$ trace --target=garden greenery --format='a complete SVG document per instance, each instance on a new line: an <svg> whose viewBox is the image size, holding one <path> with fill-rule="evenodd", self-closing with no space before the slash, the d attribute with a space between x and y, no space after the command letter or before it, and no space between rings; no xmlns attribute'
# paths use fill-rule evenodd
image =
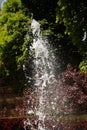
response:
<svg viewBox="0 0 87 130"><path fill-rule="evenodd" d="M23 64L26 60L26 55L31 56L32 52L30 52L29 47L31 45L32 37L31 35L28 40L27 37L27 33L30 29L31 17L30 19L31 11L34 15L34 18L39 21L42 25L43 30L42 31L43 35L48 34L46 35L50 34L51 39L55 39L57 46L56 44L56 49L59 50L59 46L62 46L61 52L64 47L65 47L69 45L69 49L71 49L72 45L76 48L78 53L83 57L79 58L81 59L79 67L80 67L81 71L87 73L87 59L86 61L87 55L87 45L86 47L87 38L86 34L87 30L87 20L86 15L87 9L85 1L80 0L82 1L75 0L77 1L71 0L72 1L62 0L53 0L49 1L47 0L41 1L37 0L31 1L33 2L27 0L23 1L24 0L7 0L1 9L0 14L0 83L11 84L11 85L16 83L14 82L17 82L17 86L19 83L21 87L25 82L25 76L22 67ZM28 47L28 50L24 48ZM74 53L74 48L73 51Z"/></svg>

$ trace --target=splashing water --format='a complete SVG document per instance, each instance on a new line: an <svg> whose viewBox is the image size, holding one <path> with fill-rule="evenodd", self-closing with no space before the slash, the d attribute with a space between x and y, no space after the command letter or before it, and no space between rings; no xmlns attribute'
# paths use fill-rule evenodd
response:
<svg viewBox="0 0 87 130"><path fill-rule="evenodd" d="M54 119L56 114L57 115L59 110L58 105L58 101L59 97L57 91L56 90L56 86L58 86L58 82L56 80L54 72L55 71L54 67L55 61L55 57L52 51L51 47L48 43L48 41L47 39L43 40L41 35L40 24L34 19L32 19L31 27L33 36L33 41L32 45L30 49L33 50L34 50L34 60L33 60L35 67L35 73L34 78L35 82L34 87L35 85L37 89L38 88L40 96L39 97L39 104L35 111L32 110L29 110L28 113L35 114L35 115L39 117L38 121L39 120L40 122L38 124L38 130L46 130L45 124L45 120L46 120ZM56 97L55 95L56 93ZM30 112L32 111L32 113Z"/></svg>
<svg viewBox="0 0 87 130"><path fill-rule="evenodd" d="M0 0L0 8L2 8L4 3L8 0Z"/></svg>
<svg viewBox="0 0 87 130"><path fill-rule="evenodd" d="M36 115L40 116L39 117L39 120L42 121L43 125L43 128L40 123L38 126L38 130L45 130L44 121L46 117L46 110L44 109L47 109L46 106L47 105L46 100L46 96L47 92L45 88L48 86L48 83L49 85L51 80L51 83L54 78L55 78L54 73L54 67L52 62L56 61L55 60L55 58L52 52L50 55L49 47L47 45L48 41L47 40L43 40L40 33L40 25L37 21L33 19L31 25L32 32L34 37L33 42L31 49L34 49L35 53L34 61L36 74L35 77L35 85L39 87L40 95L41 95L39 101L39 107L36 113ZM54 107L53 108L54 110Z"/></svg>

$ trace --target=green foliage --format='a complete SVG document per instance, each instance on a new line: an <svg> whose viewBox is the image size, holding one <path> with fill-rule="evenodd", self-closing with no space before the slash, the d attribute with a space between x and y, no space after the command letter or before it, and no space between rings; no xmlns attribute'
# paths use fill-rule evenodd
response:
<svg viewBox="0 0 87 130"><path fill-rule="evenodd" d="M20 79L21 81L23 77L19 78L19 71L21 76L22 72L23 74L22 68L22 64L25 57L24 53L25 53L23 49L22 48L23 44L26 44L25 41L26 34L29 29L29 27L31 20L29 18L29 13L27 8L22 4L21 0L7 0L9 1L5 2L3 7L1 11L0 20L0 77L3 77L3 73L5 77L10 79L9 83L10 82L13 82L15 80L19 80L16 82L20 82ZM20 58L22 62L18 62Z"/></svg>
<svg viewBox="0 0 87 130"><path fill-rule="evenodd" d="M66 34L71 38L73 43L78 49L78 50L83 57L84 55L87 51L87 44L86 46L87 40L86 34L87 32L87 10L86 1L80 0L81 1L77 0L76 1L74 0L58 0L57 6L58 4L56 11L57 9L56 18L56 23L63 23L66 28L65 30L65 34Z"/></svg>
<svg viewBox="0 0 87 130"><path fill-rule="evenodd" d="M41 24L42 32L42 36L54 35L52 34L54 34L52 30L51 26L46 19L42 19L44 20L40 20L39 23Z"/></svg>
<svg viewBox="0 0 87 130"><path fill-rule="evenodd" d="M0 78L4 78L7 82L12 82L10 83L15 84L15 82L23 83L24 85L24 74L22 68L23 63L26 61L26 56L32 57L33 52L30 51L29 46L31 45L32 39L32 35L31 37L30 33L28 37L28 32L30 29L30 22L31 24L30 16L30 12L34 13L34 18L40 22L43 36L44 35L50 35L50 38L54 38L56 37L57 44L61 44L62 48L66 46L66 44L70 42L71 45L71 38L73 43L78 49L78 53L79 51L84 57L86 59L84 55L87 51L87 47L86 44L87 40L86 36L87 28L86 22L87 24L86 11L86 5L85 1L81 0L82 1L74 0L50 0L52 1L46 0L42 1L38 0L33 0L32 2L27 0L23 1L24 0L6 0L8 1L4 3L3 7L0 12ZM80 64L80 68L85 67L87 64L83 63ZM59 46L57 45L56 49ZM61 43L58 42L62 41L61 42ZM86 71L86 69L83 70Z"/></svg>
<svg viewBox="0 0 87 130"><path fill-rule="evenodd" d="M87 60L85 60L81 62L79 66L82 72L87 73Z"/></svg>

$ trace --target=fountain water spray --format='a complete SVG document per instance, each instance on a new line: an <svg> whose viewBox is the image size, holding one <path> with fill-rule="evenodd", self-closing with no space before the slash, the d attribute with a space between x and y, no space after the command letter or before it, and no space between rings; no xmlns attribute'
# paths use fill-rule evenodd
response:
<svg viewBox="0 0 87 130"><path fill-rule="evenodd" d="M1 0L0 3L1 4L0 6L2 9L3 5L7 0Z"/></svg>
<svg viewBox="0 0 87 130"><path fill-rule="evenodd" d="M55 59L54 54L53 56L52 52L50 56L49 50L47 45L48 41L47 40L43 40L40 32L40 24L34 19L33 18L31 25L32 33L34 37L33 42L31 49L33 49L35 52L34 60L35 68L36 75L35 76L35 86L39 87L40 95L39 103L39 107L36 113L36 115L40 116L39 117L39 120L42 121L43 124L44 122L46 116L45 111L46 103L45 105L46 101L45 99L46 95L46 92L45 87L46 87L49 82L50 84L50 79L54 77L54 70L53 63L52 63ZM45 130L44 125L43 126L43 128L39 123L38 130Z"/></svg>
<svg viewBox="0 0 87 130"><path fill-rule="evenodd" d="M41 34L40 25L35 19L32 19L31 26L32 33L33 35L33 39L32 46L30 48L34 53L33 59L34 69L34 75L33 80L34 78L35 84L34 82L35 90L32 92L31 91L31 95L32 97L32 94L35 96L37 96L35 102L31 101L31 97L28 101L29 106L29 110L28 108L26 113L36 115L34 116L38 117L38 130L47 130L46 126L45 125L46 120L54 120L58 114L59 110L58 102L59 100L59 91L57 89L59 84L56 79L55 76L55 65L54 67L55 61L55 57L52 51L52 47L51 46L46 38L44 38L44 41ZM33 97L32 100L35 100L35 97ZM34 94L37 93L39 94L39 97L37 94L35 95ZM39 105L37 105L35 107L35 103ZM30 105L33 103L33 106ZM36 90L37 92L35 92Z"/></svg>

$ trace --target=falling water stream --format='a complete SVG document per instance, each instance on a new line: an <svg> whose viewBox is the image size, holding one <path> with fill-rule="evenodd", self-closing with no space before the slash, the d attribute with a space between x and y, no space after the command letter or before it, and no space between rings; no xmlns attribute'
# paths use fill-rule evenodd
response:
<svg viewBox="0 0 87 130"><path fill-rule="evenodd" d="M54 78L55 77L54 74L54 69L53 62L55 62L55 58L52 52L51 53L50 55L50 51L48 45L48 41L46 39L44 40L43 41L40 31L41 33L40 28L40 24L34 19L33 18L31 25L32 33L34 38L33 39L33 43L31 49L35 51L34 61L33 61L35 65L35 71L36 73L34 79L35 77L35 86L39 87L40 95L39 103L39 107L36 113L36 115L40 116L39 117L39 120L43 122L43 126L42 127L39 123L38 128L38 130L45 130L44 121L46 117L46 109L45 111L47 103L46 102L46 96L47 92L45 88L49 85L47 84L50 84Z"/></svg>
<svg viewBox="0 0 87 130"><path fill-rule="evenodd" d="M0 5L1 3L0 7L2 8L4 3L8 0L0 0Z"/></svg>

